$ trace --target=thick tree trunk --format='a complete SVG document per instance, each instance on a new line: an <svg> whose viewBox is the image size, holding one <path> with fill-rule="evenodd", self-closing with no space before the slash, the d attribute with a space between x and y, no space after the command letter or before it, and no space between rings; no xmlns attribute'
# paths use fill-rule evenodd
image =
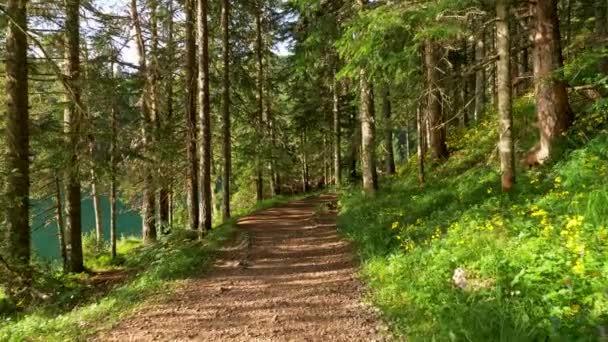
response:
<svg viewBox="0 0 608 342"><path fill-rule="evenodd" d="M377 182L375 152L375 120L374 97L372 85L368 82L366 70L361 69L360 74L360 111L361 133L361 165L363 180L363 190L369 195L373 195L377 189Z"/></svg>
<svg viewBox="0 0 608 342"><path fill-rule="evenodd" d="M63 214L63 208L61 190L60 178L59 173L54 174L55 188L55 205L56 213L57 233L63 269L65 272L67 269L67 254L65 238L65 228Z"/></svg>
<svg viewBox="0 0 608 342"><path fill-rule="evenodd" d="M510 44L511 40L508 17L509 13L508 0L498 0L496 4L497 21L496 25L497 29L497 47L499 59L497 63L498 95L499 137L499 142L498 146L501 164L501 182L503 191L510 191L515 181L515 162L513 136L512 93L511 62Z"/></svg>
<svg viewBox="0 0 608 342"><path fill-rule="evenodd" d="M386 121L385 143L386 147L385 165L385 170L386 174L390 175L394 175L396 170L395 165L393 143L393 132L391 119L392 113L391 103L390 98L390 93L387 87L383 94L383 114Z"/></svg>
<svg viewBox="0 0 608 342"><path fill-rule="evenodd" d="M447 149L445 130L443 126L443 120L441 106L441 93L439 87L439 74L438 70L439 56L439 49L434 42L426 42L425 47L426 74L428 100L427 107L427 117L429 133L431 153L431 157L434 162L443 162L449 158L449 153Z"/></svg>
<svg viewBox="0 0 608 342"><path fill-rule="evenodd" d="M195 16L196 0L186 0L186 58L185 71L186 93L186 108L185 112L187 132L187 174L186 187L188 222L188 228L192 230L197 230L199 225L199 196L197 138L197 75L196 52L195 29Z"/></svg>
<svg viewBox="0 0 608 342"><path fill-rule="evenodd" d="M141 97L142 127L142 142L145 155L149 155L151 151L152 136L151 132L152 128L151 108L150 83L149 69L147 63L145 45L136 0L131 0L131 14L133 25L135 29L135 36L141 77L144 81L144 87ZM145 243L151 243L157 240L155 218L155 194L153 182L152 166L146 161L144 161L143 172L142 220L142 236Z"/></svg>
<svg viewBox="0 0 608 342"><path fill-rule="evenodd" d="M359 71L360 93L360 108L359 108L361 127L361 165L363 180L363 189L369 195L373 195L378 187L377 181L375 153L375 113L373 87L368 78L367 71L363 68ZM359 11L363 12L367 4L367 0L357 0Z"/></svg>
<svg viewBox="0 0 608 342"><path fill-rule="evenodd" d="M8 0L5 7L6 13L12 19L8 21L8 30L5 40L5 56L6 60L5 71L6 97L6 170L14 170L6 175L6 189L7 198L5 210L5 228L6 235L5 258L23 272L28 274L30 257L29 198L29 125L28 80L27 55L27 39L26 34L23 30L27 30L26 7L26 0Z"/></svg>
<svg viewBox="0 0 608 342"><path fill-rule="evenodd" d="M199 91L199 102L200 106L199 111L201 144L200 153L201 201L200 221L201 233L204 234L212 229L212 207L211 178L211 121L210 104L209 81L209 39L208 16L208 0L198 0L197 24L199 56L199 73L198 77Z"/></svg>
<svg viewBox="0 0 608 342"><path fill-rule="evenodd" d="M341 128L339 95L340 95L339 83L336 78L336 76L334 73L333 82L333 117L334 149L334 183L336 187L340 187L342 182L341 155Z"/></svg>
<svg viewBox="0 0 608 342"><path fill-rule="evenodd" d="M65 78L72 96L67 97L67 105L64 112L64 124L66 136L66 145L70 150L66 169L67 173L66 196L67 223L66 232L66 246L68 254L68 271L78 273L84 271L82 247L81 226L81 189L79 173L79 164L80 128L82 115L80 73L80 32L79 28L80 22L79 10L80 6L80 0L66 0L65 42L66 62Z"/></svg>
<svg viewBox="0 0 608 342"><path fill-rule="evenodd" d="M485 76L485 68L479 68L475 74L475 97L474 116L474 120L477 121L484 111L485 107ZM485 59L486 52L485 49L485 33L483 29L479 33L474 35L475 39L475 64L482 63Z"/></svg>
<svg viewBox="0 0 608 342"><path fill-rule="evenodd" d="M529 154L524 162L529 166L544 163L551 155L552 142L571 125L573 118L572 112L569 105L567 91L564 82L555 77L554 73L563 66L556 2L549 0L537 0L535 7L535 17L534 48L533 54L534 74L538 123L540 134L540 142Z"/></svg>
<svg viewBox="0 0 608 342"><path fill-rule="evenodd" d="M230 105L230 15L230 0L222 0L221 27L222 25L222 52L223 56L222 95L223 151L223 187L222 210L223 220L229 219L231 215L230 204L230 193L231 171L232 166L231 161L231 128Z"/></svg>

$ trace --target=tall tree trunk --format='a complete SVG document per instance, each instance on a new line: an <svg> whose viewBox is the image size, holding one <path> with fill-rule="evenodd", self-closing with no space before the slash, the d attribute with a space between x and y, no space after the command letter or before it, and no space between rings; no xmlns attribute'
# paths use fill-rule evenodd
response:
<svg viewBox="0 0 608 342"><path fill-rule="evenodd" d="M258 134L262 135L263 129L263 115L264 79L263 49L262 28L262 8L261 1L257 0L255 4L256 5L255 12L256 40L255 47L256 45L257 80L256 91L257 113L257 126ZM258 202L263 201L263 183L261 153L262 152L258 150L256 157L256 197Z"/></svg>
<svg viewBox="0 0 608 342"><path fill-rule="evenodd" d="M427 92L428 96L427 111L427 119L430 133L429 135L430 139L431 157L435 162L441 162L449 159L449 153L447 149L445 129L443 127L443 120L441 106L441 93L439 87L438 63L440 58L438 48L436 43L430 42L425 43L425 57L426 65L425 69L427 74Z"/></svg>
<svg viewBox="0 0 608 342"><path fill-rule="evenodd" d="M111 135L110 158L110 194L109 198L110 204L110 235L111 255L112 259L116 258L116 242L117 233L116 235L117 213L116 209L117 189L117 185L116 174L117 170L116 159L116 136L117 132L116 113L115 108L112 108L111 113Z"/></svg>
<svg viewBox="0 0 608 342"><path fill-rule="evenodd" d="M116 118L117 107L114 99L116 94L113 90L112 108L110 114L111 137L110 144L110 191L109 195L110 209L110 246L112 259L116 259L117 239L117 212L116 208L117 192L117 140L117 116ZM111 77L113 81L116 79L116 70L113 62L111 65Z"/></svg>
<svg viewBox="0 0 608 342"><path fill-rule="evenodd" d="M199 225L199 197L197 135L197 74L196 51L195 28L195 16L196 0L186 0L186 58L185 71L186 93L186 108L185 112L187 131L187 175L186 188L188 219L188 228L192 230L197 230Z"/></svg>
<svg viewBox="0 0 608 342"><path fill-rule="evenodd" d="M201 201L200 223L201 229L201 233L204 234L212 229L212 207L211 178L211 122L209 84L209 47L208 10L208 0L198 0L197 24L197 28L199 43L199 73L198 77L199 91L199 100L200 106L199 111L201 144L200 151Z"/></svg>
<svg viewBox="0 0 608 342"><path fill-rule="evenodd" d="M96 163L95 159L96 151L96 146L94 118L91 112L91 106L90 101L91 95L90 84L90 80L88 72L89 66L88 67L89 56L88 49L85 44L82 50L84 55L83 76L82 102L88 123L87 127L88 131L87 135L90 161L90 174L91 196L95 221L96 247L99 248L103 246L103 231L102 216L99 197L97 180Z"/></svg>
<svg viewBox="0 0 608 342"><path fill-rule="evenodd" d="M535 7L535 25L533 58L537 113L540 136L540 143L527 155L525 163L529 165L541 164L551 157L551 149L553 141L571 125L573 118L571 109L569 105L567 92L564 82L555 77L554 73L563 66L557 10L556 3L550 0L537 0Z"/></svg>
<svg viewBox="0 0 608 342"><path fill-rule="evenodd" d="M373 86L368 79L367 71L363 68L359 71L360 93L360 116L362 140L361 151L361 164L363 180L363 189L369 195L373 195L378 188L376 171L375 148L375 117ZM357 0L360 12L364 11L367 4L367 0Z"/></svg>
<svg viewBox="0 0 608 342"><path fill-rule="evenodd" d="M485 68L479 68L475 74L475 97L474 116L474 120L477 121L482 114L485 108ZM485 49L485 33L483 29L479 33L474 35L475 39L475 64L481 63L484 61L486 52Z"/></svg>
<svg viewBox="0 0 608 342"><path fill-rule="evenodd" d="M25 273L29 273L30 250L29 203L29 118L28 85L27 50L27 39L25 31L27 27L26 10L26 0L8 0L5 7L6 13L11 19L8 23L8 30L5 40L5 53L6 62L5 66L6 104L6 170L13 170L6 175L6 193L5 212L6 224L5 228L6 234L5 258Z"/></svg>
<svg viewBox="0 0 608 342"><path fill-rule="evenodd" d="M391 118L392 114L392 111L390 99L390 92L387 87L383 94L383 112L387 125L386 124L385 141L386 148L385 165L385 172L389 175L394 175L396 170L395 165L393 143L393 134Z"/></svg>
<svg viewBox="0 0 608 342"><path fill-rule="evenodd" d="M55 205L56 213L57 233L63 269L65 272L67 269L67 254L65 238L65 228L63 214L63 209L61 189L60 179L59 172L54 175L55 191Z"/></svg>
<svg viewBox="0 0 608 342"><path fill-rule="evenodd" d="M66 202L67 217L66 244L68 255L68 271L78 273L84 271L82 247L81 226L81 187L79 173L79 162L80 128L82 115L80 73L80 31L79 0L66 0L65 38L66 62L65 78L69 88L68 92L73 96L67 96L67 105L64 112L64 124L66 136L66 145L70 149L67 166Z"/></svg>
<svg viewBox="0 0 608 342"><path fill-rule="evenodd" d="M497 33L497 47L499 59L497 63L499 132L499 142L498 146L501 164L501 182L503 191L510 191L515 181L515 163L513 135L512 94L511 61L510 45L511 37L508 18L509 14L509 7L506 0L498 0L496 3L497 23L496 21Z"/></svg>
<svg viewBox="0 0 608 342"><path fill-rule="evenodd" d="M224 221L231 217L230 202L230 188L232 163L231 150L231 128L230 105L230 0L222 0L222 11L221 15L222 37L223 70L222 81L222 106L223 140L223 181L223 196L222 213Z"/></svg>
<svg viewBox="0 0 608 342"><path fill-rule="evenodd" d="M334 72L332 91L333 89L333 117L334 149L334 173L335 177L334 179L334 183L336 187L340 187L342 182L341 155L341 134L340 111L339 95L340 95L339 83L336 78L336 74Z"/></svg>
<svg viewBox="0 0 608 342"><path fill-rule="evenodd" d="M144 82L144 88L141 97L142 127L142 141L144 149L144 153L147 157L151 153L152 141L152 120L151 116L152 108L150 92L151 92L149 70L147 63L145 45L136 0L131 0L131 14L133 25L135 29L135 34L140 71L140 75ZM142 219L142 235L145 243L151 243L155 241L157 237L155 219L155 196L152 167L147 161L144 161L143 172L143 178Z"/></svg>

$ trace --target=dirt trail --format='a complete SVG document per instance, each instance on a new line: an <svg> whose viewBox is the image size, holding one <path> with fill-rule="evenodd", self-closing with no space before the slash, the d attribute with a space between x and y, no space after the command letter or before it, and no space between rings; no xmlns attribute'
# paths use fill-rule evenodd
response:
<svg viewBox="0 0 608 342"><path fill-rule="evenodd" d="M381 334L385 329L371 309L361 303L362 286L355 278L356 267L351 247L337 233L335 227L336 218L335 213L317 214L319 206L335 202L335 196L324 195L316 198L297 201L284 206L260 212L239 221L239 226L249 234L248 242L237 248L223 252L210 272L200 278L189 280L169 302L146 308L118 325L112 332L96 338L103 341L367 341L383 341Z"/></svg>

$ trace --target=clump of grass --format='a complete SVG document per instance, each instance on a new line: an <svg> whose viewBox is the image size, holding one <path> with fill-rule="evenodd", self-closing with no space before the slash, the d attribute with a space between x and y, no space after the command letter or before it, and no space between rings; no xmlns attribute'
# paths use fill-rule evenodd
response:
<svg viewBox="0 0 608 342"><path fill-rule="evenodd" d="M396 333L414 341L445 340L462 341L538 341L543 340L596 341L608 327L608 270L608 187L598 180L608 176L608 133L595 130L595 136L576 149L566 149L560 159L545 167L518 175L518 184L511 194L501 194L497 161L489 159L495 146L482 138L467 140L476 143L469 146L452 146L454 153L450 161L428 174L428 182L422 190L417 183L413 164L402 170L401 175L387 182L372 201L355 189L348 189L341 195L339 228L358 245L362 260L362 275L371 287L373 300L393 322ZM468 284L484 284L463 290L453 283L452 276L457 268L465 269ZM484 122L460 134L473 137L489 131L494 133L493 122Z"/></svg>

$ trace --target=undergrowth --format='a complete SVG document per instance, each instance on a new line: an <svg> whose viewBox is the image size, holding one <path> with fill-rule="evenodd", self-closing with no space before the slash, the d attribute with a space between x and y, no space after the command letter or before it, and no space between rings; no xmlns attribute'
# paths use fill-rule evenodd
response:
<svg viewBox="0 0 608 342"><path fill-rule="evenodd" d="M237 217L258 210L286 203L294 198L281 196L261 202L252 209L239 211L234 218L216 227L201 241L192 241L192 234L183 229L175 229L157 243L149 246L143 246L139 239L131 237L121 239L118 245L118 258L112 261L106 247L96 247L93 237L85 237L85 263L89 269L97 271L112 271L123 270L129 274L125 281L104 292L93 294L97 289L87 283L88 274L64 275L50 269L44 278L49 284L45 287L56 292L48 302L35 306L24 308L17 314L0 316L0 341L59 341L84 339L108 328L151 299L170 295L179 280L206 271L215 251L233 237L237 231Z"/></svg>
<svg viewBox="0 0 608 342"><path fill-rule="evenodd" d="M362 195L359 189L350 188L341 195L339 226L358 246L362 260L362 275L372 289L372 298L390 320L396 334L415 341L595 341L608 336L608 187L603 181L608 173L608 133L601 127L606 121L606 112L591 108L589 113L580 119L561 145L562 151L552 164L533 170L519 173L516 188L509 195L501 192L495 145L497 130L493 113L473 127L459 132L449 144L453 152L449 162L428 171L426 184L422 189L417 182L415 160L401 170L399 175L386 181L372 201ZM520 154L536 140L534 129L530 124L534 110L532 99L519 99L515 106L517 145ZM452 278L456 272L465 272L465 284L456 285Z"/></svg>

